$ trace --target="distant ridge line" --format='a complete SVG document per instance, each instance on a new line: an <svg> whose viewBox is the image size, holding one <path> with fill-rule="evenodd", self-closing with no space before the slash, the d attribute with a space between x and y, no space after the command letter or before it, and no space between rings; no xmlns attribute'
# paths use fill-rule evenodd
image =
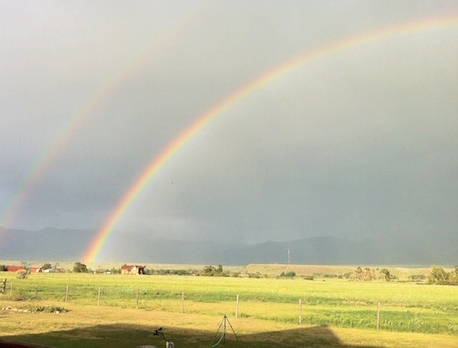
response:
<svg viewBox="0 0 458 348"><path fill-rule="evenodd" d="M137 233L132 233L117 236L110 244L110 258L97 262L125 262L130 260L147 263L176 264L212 264L235 265L260 264L289 264L350 265L453 265L457 264L458 237L450 239L439 239L432 241L415 239L403 241L387 239L368 239L357 241L331 236L318 236L279 242L270 240L250 245L232 242L176 240L154 238ZM3 242L0 246L0 259L20 260L67 261L77 262L82 260L87 243L91 241L96 231L92 230L62 229L52 227L33 231L0 227L4 235Z"/></svg>

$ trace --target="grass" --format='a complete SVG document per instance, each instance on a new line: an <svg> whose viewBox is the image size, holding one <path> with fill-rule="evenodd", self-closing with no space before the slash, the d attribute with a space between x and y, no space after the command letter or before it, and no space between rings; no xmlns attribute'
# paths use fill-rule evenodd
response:
<svg viewBox="0 0 458 348"><path fill-rule="evenodd" d="M153 344L159 347L163 346L163 341L152 333L154 329L163 326L167 338L174 341L177 347L209 347L222 321L222 316L213 314L175 313L128 308L85 306L68 303L65 307L70 311L64 314L36 313L2 313L0 323L2 334L6 333L11 339L69 348L86 346L103 348L132 347L144 344ZM231 330L227 330L226 347L250 347L254 348L278 346L285 347L416 347L456 347L456 336L390 332L381 330L329 327L321 325L299 325L295 323L274 322L244 317L235 318L231 316L229 320L237 339Z"/></svg>
<svg viewBox="0 0 458 348"><path fill-rule="evenodd" d="M225 313L246 347L285 346L317 346L346 347L353 346L388 347L410 346L423 347L437 346L446 347L458 346L458 287L421 285L405 282L355 282L334 278L322 278L312 281L297 279L276 279L224 278L186 276L132 276L97 274L31 274L28 279L20 280L5 272L0 278L7 277L7 295L0 295L0 309L5 307L29 309L28 313L4 309L0 313L0 333L13 339L68 347L79 347L78 342L86 342L86 346L103 347L132 346L149 343L161 346L156 337L150 336L154 327L165 326L175 342L187 347L208 347ZM376 308L380 300L380 330L376 330ZM50 308L68 308L68 313L54 313ZM67 303L65 299L67 284L69 289ZM238 307L236 302L237 294L239 298ZM298 301L302 302L302 312Z"/></svg>

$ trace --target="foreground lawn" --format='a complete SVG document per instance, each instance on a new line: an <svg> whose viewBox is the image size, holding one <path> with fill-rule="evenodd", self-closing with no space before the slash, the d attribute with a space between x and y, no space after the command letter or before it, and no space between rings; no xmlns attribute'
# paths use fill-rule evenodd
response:
<svg viewBox="0 0 458 348"><path fill-rule="evenodd" d="M222 331L217 335L218 330L224 318L218 315L186 313L175 313L138 309L68 304L64 307L70 311L66 313L39 313L7 311L0 312L0 329L2 333L2 339L31 342L59 347L99 347L103 348L128 347L149 344L161 347L165 346L164 341L153 333L155 329L162 327L166 338L174 342L176 347L210 347L215 338L220 338ZM458 337L450 335L411 333L400 333L369 329L353 329L283 323L250 318L236 318L228 316L228 322L224 347L231 347L395 347L457 347ZM39 303L43 306L58 306L63 304L51 302ZM2 302L2 306L15 306L16 302ZM31 305L37 305L32 300Z"/></svg>

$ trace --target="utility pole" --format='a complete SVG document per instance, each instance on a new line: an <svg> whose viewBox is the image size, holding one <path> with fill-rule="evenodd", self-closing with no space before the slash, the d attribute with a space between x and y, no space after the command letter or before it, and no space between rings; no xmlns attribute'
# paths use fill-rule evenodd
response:
<svg viewBox="0 0 458 348"><path fill-rule="evenodd" d="M289 247L287 251L288 255L288 265L290 265L290 249Z"/></svg>

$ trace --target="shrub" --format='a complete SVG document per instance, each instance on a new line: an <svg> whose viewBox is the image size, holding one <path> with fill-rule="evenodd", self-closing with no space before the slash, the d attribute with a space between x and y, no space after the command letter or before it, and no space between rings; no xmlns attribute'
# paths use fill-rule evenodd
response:
<svg viewBox="0 0 458 348"><path fill-rule="evenodd" d="M280 275L281 278L294 278L296 275L297 274L293 271L289 271L291 272L282 272Z"/></svg>
<svg viewBox="0 0 458 348"><path fill-rule="evenodd" d="M18 270L16 273L16 278L19 279L26 279L28 275L28 272L25 270Z"/></svg>
<svg viewBox="0 0 458 348"><path fill-rule="evenodd" d="M415 282L422 281L426 279L426 276L422 274L412 274L414 275L409 275L408 280L409 278L409 281Z"/></svg>

